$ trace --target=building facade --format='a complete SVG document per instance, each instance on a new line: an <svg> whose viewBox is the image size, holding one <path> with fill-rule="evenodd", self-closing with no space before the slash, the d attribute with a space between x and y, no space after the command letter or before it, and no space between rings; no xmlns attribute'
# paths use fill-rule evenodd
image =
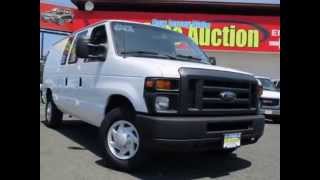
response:
<svg viewBox="0 0 320 180"><path fill-rule="evenodd" d="M252 73L256 75L262 75L277 79L280 79L280 4L256 4L209 1L176 0L170 1L163 0L155 1L140 0L136 1L122 0L91 0L94 4L94 11L85 11L85 6L86 0L71 0L79 9L73 9L42 3L40 9L42 17L40 21L41 29L66 32L72 32L85 26L103 19L119 19L136 21L172 30L187 35L210 56L215 56L217 60L217 65L234 68ZM64 20L50 20L49 16L55 13L58 14L63 14Z"/></svg>

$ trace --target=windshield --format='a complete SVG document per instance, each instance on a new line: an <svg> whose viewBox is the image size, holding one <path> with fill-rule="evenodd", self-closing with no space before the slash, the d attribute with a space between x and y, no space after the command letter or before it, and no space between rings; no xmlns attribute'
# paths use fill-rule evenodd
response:
<svg viewBox="0 0 320 180"><path fill-rule="evenodd" d="M208 58L202 50L198 46L194 44L192 40L182 34L167 30L156 27L139 24L128 23L120 22L113 22L111 25L113 37L114 37L116 52L120 55L127 56L150 57L155 58L177 60L195 62L205 63L209 64L208 62Z"/></svg>
<svg viewBox="0 0 320 180"><path fill-rule="evenodd" d="M267 90L274 91L276 90L273 83L270 79L260 78L258 78L262 84L263 88L263 89Z"/></svg>

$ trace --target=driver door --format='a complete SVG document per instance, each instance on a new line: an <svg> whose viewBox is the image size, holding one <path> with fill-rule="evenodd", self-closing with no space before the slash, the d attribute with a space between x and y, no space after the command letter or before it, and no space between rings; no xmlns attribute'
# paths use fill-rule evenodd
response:
<svg viewBox="0 0 320 180"><path fill-rule="evenodd" d="M101 77L101 73L103 68L103 66L107 65L107 58L103 61L94 58L80 59L79 57L77 64L79 70L78 77L80 82L79 87L76 94L77 94L78 100L76 104L77 108L77 114L83 119L90 123L94 124L95 120L104 112L104 106L106 99L102 98L104 93L98 86L99 80L104 77ZM105 24L102 25L98 25L92 28L87 35L90 37L89 42L92 44L105 46L106 51L102 53L107 57L107 53L108 41Z"/></svg>

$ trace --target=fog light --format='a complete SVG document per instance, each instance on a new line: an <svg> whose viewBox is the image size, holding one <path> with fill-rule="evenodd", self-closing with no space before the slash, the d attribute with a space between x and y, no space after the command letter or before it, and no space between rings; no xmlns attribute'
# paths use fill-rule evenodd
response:
<svg viewBox="0 0 320 180"><path fill-rule="evenodd" d="M155 104L155 108L157 112L161 111L165 111L169 109L169 98L164 96L158 96L157 98L156 96Z"/></svg>

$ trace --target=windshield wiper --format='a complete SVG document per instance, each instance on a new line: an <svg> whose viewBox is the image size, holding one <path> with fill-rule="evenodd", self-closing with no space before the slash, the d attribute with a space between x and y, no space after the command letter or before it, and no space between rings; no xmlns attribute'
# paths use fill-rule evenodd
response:
<svg viewBox="0 0 320 180"><path fill-rule="evenodd" d="M203 59L195 57L194 56L186 55L177 54L176 57L178 57L190 59L200 61Z"/></svg>
<svg viewBox="0 0 320 180"><path fill-rule="evenodd" d="M125 52L121 52L121 54L146 54L157 55L160 53L149 51L123 51Z"/></svg>
<svg viewBox="0 0 320 180"><path fill-rule="evenodd" d="M143 55L141 54L148 55L154 55L156 57L170 59L178 59L174 56L163 54L161 54L157 52L149 51L128 51L126 52L121 52L121 54L136 54Z"/></svg>
<svg viewBox="0 0 320 180"><path fill-rule="evenodd" d="M146 51L139 50L135 51L125 51L120 53L124 55L128 54L132 54L145 55L149 55L160 58L164 58L174 60L182 60L186 61L186 59L193 60L191 61L197 62L204 63L199 61L202 61L200 60L202 59L191 56L181 55L180 54L173 56L174 55L165 54L161 54L157 52L151 51Z"/></svg>

